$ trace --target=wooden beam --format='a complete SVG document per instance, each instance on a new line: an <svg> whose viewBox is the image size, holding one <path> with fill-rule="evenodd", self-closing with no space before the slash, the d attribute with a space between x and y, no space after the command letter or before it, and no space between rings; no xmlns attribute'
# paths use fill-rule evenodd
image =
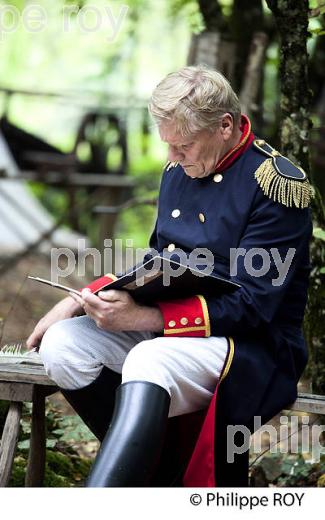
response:
<svg viewBox="0 0 325 520"><path fill-rule="evenodd" d="M22 413L22 402L12 402L9 409L3 431L1 443L0 466L0 487L4 487L7 486L9 481L18 439L21 415Z"/></svg>
<svg viewBox="0 0 325 520"><path fill-rule="evenodd" d="M41 365L29 365L22 363L18 364L14 364L10 363L6 364L2 362L0 365L0 383L16 382L19 383L33 383L52 387L57 388L56 384L48 377L43 366Z"/></svg>
<svg viewBox="0 0 325 520"><path fill-rule="evenodd" d="M7 382L0 381L0 399L3 400L15 402L19 401L24 402L32 402L33 396L33 384L27 383Z"/></svg>
<svg viewBox="0 0 325 520"><path fill-rule="evenodd" d="M100 186L110 188L131 188L135 186L136 180L130 176L113 174L83 173L73 173L49 171L43 174L33 171L20 171L18 175L8 177L3 168L0 172L1 178L13 181L20 180L32 181L55 185L70 186L80 187L95 186L95 187Z"/></svg>
<svg viewBox="0 0 325 520"><path fill-rule="evenodd" d="M325 396L313 394L300 393L296 401L291 405L290 410L298 411L302 412L319 414L321 415L325 415Z"/></svg>
<svg viewBox="0 0 325 520"><path fill-rule="evenodd" d="M45 394L41 387L35 387L32 411L32 419L30 443L30 447L26 474L25 479L25 487L38 487L42 486L44 478L46 453L45 413Z"/></svg>

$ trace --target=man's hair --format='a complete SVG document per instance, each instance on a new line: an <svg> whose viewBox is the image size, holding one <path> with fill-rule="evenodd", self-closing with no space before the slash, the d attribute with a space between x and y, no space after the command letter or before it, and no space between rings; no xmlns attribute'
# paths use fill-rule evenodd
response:
<svg viewBox="0 0 325 520"><path fill-rule="evenodd" d="M216 129L220 123L223 114L228 113L232 115L235 125L239 124L241 113L239 101L230 84L222 74L214 70L201 66L189 66L167 75L157 86L154 90L148 108L153 118L158 125L164 122L172 122L175 126L177 132L184 136L208 129L212 131Z"/></svg>

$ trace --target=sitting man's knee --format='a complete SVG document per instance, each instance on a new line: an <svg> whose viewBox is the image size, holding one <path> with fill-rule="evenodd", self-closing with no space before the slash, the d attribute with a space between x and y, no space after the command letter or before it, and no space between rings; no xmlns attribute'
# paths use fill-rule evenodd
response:
<svg viewBox="0 0 325 520"><path fill-rule="evenodd" d="M63 320L52 325L45 333L42 340L39 351L46 371L50 378L56 382L61 388L72 388L75 384L75 376L73 373L75 369L72 362L73 350L73 339L71 327L69 320Z"/></svg>
<svg viewBox="0 0 325 520"><path fill-rule="evenodd" d="M163 361L164 357L160 347L155 344L155 340L147 340L139 343L129 352L124 363L122 371L122 381L125 382L133 380L145 380L153 382L161 381L164 371L164 363Z"/></svg>
<svg viewBox="0 0 325 520"><path fill-rule="evenodd" d="M64 353L64 347L69 348L69 340L70 336L69 331L69 325L68 320L64 320L55 323L48 328L43 337L40 347L39 352L42 358L44 365L53 361L58 362L58 358Z"/></svg>

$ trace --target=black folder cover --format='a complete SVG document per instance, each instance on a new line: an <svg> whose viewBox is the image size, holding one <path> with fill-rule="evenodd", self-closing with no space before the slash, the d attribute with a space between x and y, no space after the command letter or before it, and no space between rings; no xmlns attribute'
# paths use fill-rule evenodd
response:
<svg viewBox="0 0 325 520"><path fill-rule="evenodd" d="M103 282L94 293L104 290L127 290L133 296L136 301L147 304L154 303L158 301L178 299L189 297L198 294L216 296L234 291L241 287L240 285L228 279L219 276L214 273L206 274L201 270L184 265L177 261L163 256L157 255L136 265L113 281L107 284L103 276ZM75 293L80 295L80 291L40 278L28 277L34 280L45 283L62 290Z"/></svg>

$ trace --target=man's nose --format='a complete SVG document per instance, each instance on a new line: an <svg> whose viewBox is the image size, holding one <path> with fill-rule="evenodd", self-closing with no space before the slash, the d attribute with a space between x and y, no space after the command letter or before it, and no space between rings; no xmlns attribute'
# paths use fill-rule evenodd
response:
<svg viewBox="0 0 325 520"><path fill-rule="evenodd" d="M168 161L173 162L182 160L184 158L184 154L176 149L171 147L169 147L168 152Z"/></svg>

